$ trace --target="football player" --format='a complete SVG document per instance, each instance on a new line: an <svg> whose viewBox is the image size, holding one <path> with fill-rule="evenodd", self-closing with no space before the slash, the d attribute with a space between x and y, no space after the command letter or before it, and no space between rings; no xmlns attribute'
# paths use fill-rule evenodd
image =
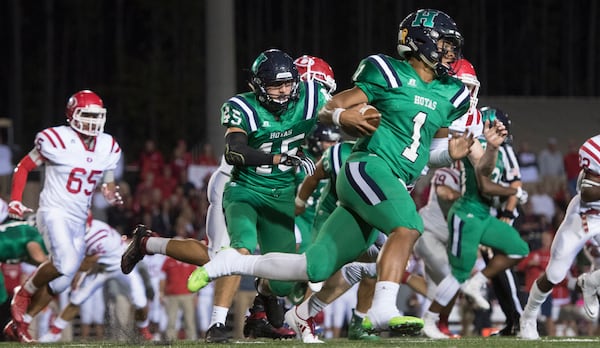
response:
<svg viewBox="0 0 600 348"><path fill-rule="evenodd" d="M297 191L303 191L302 187L307 179L311 181L311 185L304 190L306 194L300 195L296 195L295 204L295 214L297 215L295 220L296 232L299 236L300 243L298 251L302 253L316 237L316 230L313 229L313 223L315 219L317 206L322 190L328 182L327 178L322 176L317 179L315 175L309 176L298 174L297 179L300 183ZM324 152L329 148L341 140L341 132L339 127L319 123L316 127L306 139L306 145L302 148L308 156L316 163L320 161ZM316 187L311 186L316 184Z"/></svg>
<svg viewBox="0 0 600 348"><path fill-rule="evenodd" d="M600 232L600 134L585 141L579 150L580 165L581 169L578 182L579 193L572 198L568 206L563 220L554 238L551 248L551 259L545 271L533 284L530 291L527 303L521 316L519 336L524 339L534 340L539 338L537 327L537 316L541 305L547 298L555 285L564 280L577 255L588 242L597 243ZM591 273L584 273L578 277L577 284L583 293L584 303L584 312L590 320L597 320L599 308L598 295L600 288L600 271L597 270Z"/></svg>
<svg viewBox="0 0 600 348"><path fill-rule="evenodd" d="M520 316L523 311L518 292L518 282L512 269L508 268L503 272L499 273L491 279L494 293L506 318L505 327L492 335L507 336L515 336L519 329ZM481 108L481 114L491 113L495 113L495 118L504 124L509 133L506 141L500 146L499 150L503 163L503 170L500 176L499 184L516 188L522 187L520 169L512 144L511 121L507 113L497 108L485 106ZM519 203L518 199L515 195L507 197L496 196L493 200L492 214L501 220L513 226L514 221L519 215L517 207ZM482 253L483 258L487 263L494 252L492 249Z"/></svg>
<svg viewBox="0 0 600 348"><path fill-rule="evenodd" d="M457 161L452 166L435 170L431 180L430 192L426 205L419 210L419 215L423 218L424 226L424 231L415 244L414 251L424 262L428 287L427 298L434 299L437 285L451 272L446 251L448 239L448 230L446 219L448 211L453 202L460 197L461 191L459 171L456 167ZM477 108L480 83L477 78L475 70L470 62L463 58L450 62L452 75L463 82L470 92L470 106L467 114L456 120L449 127L450 131L461 133L467 132L475 137L482 135L483 127L481 114ZM455 335L448 330L448 318L451 307L447 311L441 313L438 325L441 331L450 336Z"/></svg>
<svg viewBox="0 0 600 348"><path fill-rule="evenodd" d="M126 275L121 272L119 265L119 260L127 244L119 233L106 223L91 218L91 214L86 227L87 232L85 236L85 254L76 288L70 294L68 304L53 321L48 332L39 338L39 342L56 342L60 340L63 331L76 316L79 312L81 304L98 291L102 291L105 283L111 279L116 279L130 289L129 296L130 301L135 309L134 315L137 332L142 339L148 341L152 339L152 335L149 330L148 310L146 292L143 280L137 269ZM99 308L97 310L104 310Z"/></svg>
<svg viewBox="0 0 600 348"><path fill-rule="evenodd" d="M284 232L293 227L295 187L294 183L296 167L304 168L307 174L312 174L315 164L298 149L316 123L316 112L326 101L330 88L325 90L317 79L300 82L300 76L293 60L285 53L279 50L267 50L259 55L252 66L250 82L254 91L235 96L222 106L222 123L227 126L225 159L219 169L211 178L209 185L210 208L207 229L210 243L209 252L201 243L150 237L151 231L139 226L134 233L134 241L122 257L122 272L128 272L147 253L163 253L182 261L199 265L205 264L213 253L230 244L245 253L253 251L257 244L262 244L261 252L288 248L292 237L295 252L295 237ZM217 284L213 317L207 336L207 342L226 342L228 338L224 323L231 302L239 284L239 277L234 277ZM283 326L283 318L270 320L280 327L275 327L267 320L265 311L255 308L250 318L253 334L276 338L292 337L296 334ZM265 309L275 307L278 299L267 291L268 287L260 283L258 297ZM274 294L286 294L291 288L291 284L280 284ZM225 215L231 214L226 223L220 208L225 207ZM280 220L271 225L264 223L273 219ZM262 231L257 242L257 228Z"/></svg>
<svg viewBox="0 0 600 348"><path fill-rule="evenodd" d="M437 286L434 301L423 316L425 323L423 331L428 337L436 339L447 339L451 337L441 331L436 324L442 312L448 312L460 290L475 301L476 306L486 310L490 308L489 302L482 296L481 289L489 279L515 265L530 252L527 243L521 239L519 232L511 226L489 214L493 196L509 197L515 195L523 204L527 198L527 193L520 188L506 187L498 184L503 168L503 160L498 158L499 148L508 135L505 128L497 141L491 142L489 136L491 123L501 124L494 114L482 113L485 138L480 137L478 142L474 143L468 158L462 159L459 165L462 196L455 201L448 212L447 226L449 231L447 252L451 271ZM493 248L497 250L484 269L470 276L477 258L479 244Z"/></svg>
<svg viewBox="0 0 600 348"><path fill-rule="evenodd" d="M47 260L47 253L42 236L36 228L28 221L23 221L8 219L8 205L4 200L0 199L0 262L26 262L37 266ZM0 325L5 326L10 319L10 307L9 298L5 284L4 274L0 271Z"/></svg>
<svg viewBox="0 0 600 348"><path fill-rule="evenodd" d="M114 172L121 155L121 150L115 139L104 131L106 119L106 110L100 97L90 90L83 90L71 95L66 106L66 120L68 124L44 129L36 135L33 148L17 165L13 177L9 215L14 218L22 218L33 211L22 203L22 196L29 172L40 166L45 166L44 175L44 186L40 194L39 207L36 217L36 222L49 247L50 259L42 264L15 294L11 304L11 314L13 319L5 328L5 333L14 340L25 342L33 341L27 329L33 317L47 305L54 294L58 294L68 287L76 274L85 255L85 236L87 213L95 187L101 183L104 196L110 204L122 204L122 200L114 181Z"/></svg>
<svg viewBox="0 0 600 348"><path fill-rule="evenodd" d="M441 11L426 9L412 13L401 22L398 48L403 61L383 55L373 55L363 60L354 75L355 87L335 95L320 112L322 122L342 125L362 134L339 177L336 186L340 203L324 224L315 242L301 255L274 253L263 256L243 256L231 249L226 249L217 254L215 259L193 273L188 282L189 289L198 290L211 279L228 274L252 274L271 279L320 281L326 279L347 263L353 261L373 243L378 229L389 235L378 259L378 279L369 317L375 329L398 329L405 324L395 304L400 281L414 243L422 230L422 223L407 189L417 178L426 164L434 166L448 166L454 160L467 155L472 141L468 136L454 137L448 142L448 126L453 121L466 113L469 107L469 91L459 80L447 78L448 66L441 63L442 56L454 54L462 39L453 20ZM302 334L303 342L319 341L309 321L309 314L299 310L286 312L286 322ZM378 129L361 112L348 108L363 103L373 105L382 115ZM502 141L503 126L496 124L487 133L493 143Z"/></svg>

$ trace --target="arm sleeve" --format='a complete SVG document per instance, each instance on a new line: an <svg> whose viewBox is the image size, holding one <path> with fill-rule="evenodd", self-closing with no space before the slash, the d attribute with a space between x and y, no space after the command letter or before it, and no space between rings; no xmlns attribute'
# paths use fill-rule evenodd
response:
<svg viewBox="0 0 600 348"><path fill-rule="evenodd" d="M248 145L248 138L246 134L242 132L234 132L227 134L226 139L225 152L224 156L227 163L232 165L241 166L252 166L269 165L273 164L273 154L263 152L253 148Z"/></svg>
<svg viewBox="0 0 600 348"><path fill-rule="evenodd" d="M453 161L449 154L448 149L448 138L433 138L430 147L430 155L428 165L431 168L447 167L451 165Z"/></svg>
<svg viewBox="0 0 600 348"><path fill-rule="evenodd" d="M22 158L15 168L13 177L11 195L11 200L21 201L23 192L27 181L28 173L43 163L42 157L37 149L32 149L27 155Z"/></svg>

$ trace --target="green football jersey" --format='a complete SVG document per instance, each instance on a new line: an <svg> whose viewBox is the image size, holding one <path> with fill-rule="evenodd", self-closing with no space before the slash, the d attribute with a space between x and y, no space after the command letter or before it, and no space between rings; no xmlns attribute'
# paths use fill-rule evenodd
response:
<svg viewBox="0 0 600 348"><path fill-rule="evenodd" d="M367 95L369 104L377 108L382 113L381 122L376 132L370 136L359 138L354 151L363 151L375 154L385 160L390 166L394 174L403 180L406 185L411 184L418 178L429 159L431 141L439 128L447 127L456 119L467 113L470 103L470 95L468 89L457 79L447 76L441 77L428 83L424 82L408 62L395 59L385 55L371 55L361 62L353 77L356 86Z"/></svg>
<svg viewBox="0 0 600 348"><path fill-rule="evenodd" d="M312 231L313 239L315 239L325 221L337 206L338 201L338 197L336 189L336 183L338 175L341 171L347 159L351 153L355 142L341 142L327 149L324 153L322 159L323 168L328 177L328 181L322 192L316 208L316 215L315 217Z"/></svg>
<svg viewBox="0 0 600 348"><path fill-rule="evenodd" d="M248 137L248 146L266 153L276 154L287 153L295 154L303 143L305 138L312 130L318 119L317 114L319 110L326 102L326 95L320 91L321 87L317 82L300 83L298 100L290 102L287 109L277 116L273 114L263 107L252 92L239 94L231 98L221 107L221 123L228 128L235 127L243 129ZM251 186L255 186L275 188L286 188L294 185L296 167L281 165L245 166L235 166L232 171L232 182L236 182Z"/></svg>
<svg viewBox="0 0 600 348"><path fill-rule="evenodd" d="M307 199L305 211L295 218L296 227L300 229L301 232L304 236L304 233L310 234L316 213L317 203L321 197L321 193L328 181L327 179L320 181L316 188ZM296 186L298 187L307 175L304 171L298 171L296 174ZM312 159L315 163L319 160L303 145L302 150L306 156ZM306 242L303 236L302 244L308 243Z"/></svg>
<svg viewBox="0 0 600 348"><path fill-rule="evenodd" d="M23 221L11 221L0 225L0 261L15 260L24 260L29 258L29 256L26 245L32 241L38 242L46 253L47 251L41 235L36 228Z"/></svg>
<svg viewBox="0 0 600 348"><path fill-rule="evenodd" d="M462 164L460 167L460 177L462 189L462 196L455 203L455 208L473 213L475 216L483 218L490 214L490 208L493 204L492 197L482 195L479 189L475 171L475 169L467 157L461 160ZM495 167L490 176L491 181L495 183L499 183L504 169L504 162L502 158L502 154L499 151ZM486 144L485 139L481 138L479 140L485 149Z"/></svg>

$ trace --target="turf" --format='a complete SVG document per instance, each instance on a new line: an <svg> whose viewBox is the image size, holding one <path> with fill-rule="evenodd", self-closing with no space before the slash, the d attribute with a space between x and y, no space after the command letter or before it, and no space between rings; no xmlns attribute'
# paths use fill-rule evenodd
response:
<svg viewBox="0 0 600 348"><path fill-rule="evenodd" d="M352 348L405 347L452 347L503 348L518 347L522 348L549 347L598 347L600 343L600 337L555 337L544 338L538 341L530 341L513 338L492 338L472 337L455 340L434 340L414 337L412 338L388 338L375 342L361 342L344 339L325 340L325 344L319 346ZM125 348L132 347L187 347L210 346L218 348L225 347L233 347L242 348L246 346L258 346L262 348L281 347L292 348L309 347L297 340L288 340L284 341L274 340L241 340L226 344L207 344L200 340L195 342L180 341L169 344L163 343L137 343L115 342L62 343L44 344L39 343L20 345L24 347L41 347L45 348L64 347L121 347ZM16 343L1 342L0 347L16 347Z"/></svg>

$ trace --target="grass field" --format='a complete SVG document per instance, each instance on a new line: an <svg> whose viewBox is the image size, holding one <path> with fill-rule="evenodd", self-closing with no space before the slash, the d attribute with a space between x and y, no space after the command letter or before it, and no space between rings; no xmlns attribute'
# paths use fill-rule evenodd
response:
<svg viewBox="0 0 600 348"><path fill-rule="evenodd" d="M353 348L406 347L473 347L482 348L519 347L524 348L547 347L598 347L600 343L600 337L573 337L545 338L538 341L530 341L513 338L484 338L480 337L464 338L456 340L435 340L411 337L412 338L389 338L374 342L366 342L348 341L347 339L325 340L325 344L320 346ZM281 347L291 348L296 347L309 347L297 340L278 341L270 340L241 340L226 344L207 344L202 341L188 342L178 342L169 344L151 343L100 342L80 343L30 344L20 346L49 348L60 347L174 347L196 347L200 346L231 347L257 346L262 348ZM0 343L0 347L16 347L17 343Z"/></svg>

